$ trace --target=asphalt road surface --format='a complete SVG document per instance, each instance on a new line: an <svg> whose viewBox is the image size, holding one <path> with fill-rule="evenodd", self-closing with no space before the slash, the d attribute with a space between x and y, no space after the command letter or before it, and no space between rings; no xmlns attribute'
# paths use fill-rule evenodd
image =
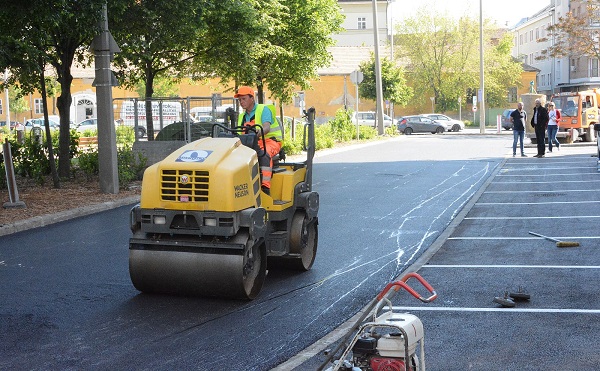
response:
<svg viewBox="0 0 600 371"><path fill-rule="evenodd" d="M303 274L270 270L263 290L255 301L241 301L140 294L131 284L128 273L128 206L0 238L0 333L0 369L136 369L267 370L285 361L319 339L353 315L422 254L448 225L503 160L512 139L505 136L413 135L342 150L319 153L315 163L314 188L320 193L319 232L319 250L312 270Z"/></svg>

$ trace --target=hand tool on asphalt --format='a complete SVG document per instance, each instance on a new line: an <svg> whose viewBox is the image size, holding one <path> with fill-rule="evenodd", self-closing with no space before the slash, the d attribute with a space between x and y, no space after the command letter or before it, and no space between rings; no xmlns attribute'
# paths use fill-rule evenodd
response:
<svg viewBox="0 0 600 371"><path fill-rule="evenodd" d="M504 307L515 307L515 303L513 299L509 297L508 291L507 293L506 291L503 297L495 297L492 301L498 304L499 304Z"/></svg>
<svg viewBox="0 0 600 371"><path fill-rule="evenodd" d="M508 295L511 298L515 301L525 301L530 300L530 294L526 292L522 286L519 286L518 290L515 292L509 292Z"/></svg>
<svg viewBox="0 0 600 371"><path fill-rule="evenodd" d="M532 235L546 239L555 242L557 247L576 247L581 245L577 242L573 241L561 241L557 239L546 236L536 233L529 231L528 233Z"/></svg>
<svg viewBox="0 0 600 371"><path fill-rule="evenodd" d="M359 319L342 339L335 349L317 370L322 371L332 360L334 365L329 367L326 371L359 371L407 370L420 371L425 371L424 335L423 324L416 316L406 313L393 312L391 299L401 288L406 290L413 296L423 302L428 303L436 299L437 294L428 282L416 273L408 273L402 279L389 283L369 304ZM417 279L432 295L427 298L423 297L406 283L411 277ZM344 347L346 347L339 358L335 358L337 354ZM352 340L347 343L353 334ZM416 345L420 345L418 351ZM388 309L378 313L383 309ZM372 319L367 319L370 315Z"/></svg>

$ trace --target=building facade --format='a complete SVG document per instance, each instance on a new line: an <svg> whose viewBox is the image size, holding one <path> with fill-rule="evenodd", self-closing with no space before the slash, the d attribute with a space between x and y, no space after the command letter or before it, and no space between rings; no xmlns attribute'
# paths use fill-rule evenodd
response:
<svg viewBox="0 0 600 371"><path fill-rule="evenodd" d="M542 52L556 43L555 39L548 33L547 28L556 23L570 11L575 16L583 15L587 11L582 0L550 0L548 5L535 14L522 20L511 30L514 36L513 56L523 62L539 70L535 83L537 92L549 96L555 93L567 91L578 91L600 86L599 64L598 59L588 56L572 56L561 58L542 58ZM589 25L593 28L600 28L600 25Z"/></svg>

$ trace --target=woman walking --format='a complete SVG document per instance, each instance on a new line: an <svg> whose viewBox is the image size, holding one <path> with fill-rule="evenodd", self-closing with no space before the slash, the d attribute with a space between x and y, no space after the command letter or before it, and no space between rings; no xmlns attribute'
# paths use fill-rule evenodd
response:
<svg viewBox="0 0 600 371"><path fill-rule="evenodd" d="M556 110L553 102L548 103L548 112L549 120L547 130L548 140L549 152L552 152L552 148L553 142L559 151L560 144L556 137L559 127L560 111Z"/></svg>

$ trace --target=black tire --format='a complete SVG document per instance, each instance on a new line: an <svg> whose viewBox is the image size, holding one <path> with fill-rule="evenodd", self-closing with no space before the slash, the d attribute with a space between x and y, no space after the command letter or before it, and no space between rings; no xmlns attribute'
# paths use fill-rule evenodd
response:
<svg viewBox="0 0 600 371"><path fill-rule="evenodd" d="M454 126L453 124L452 131L455 132L459 132L460 130L460 125L456 124Z"/></svg>
<svg viewBox="0 0 600 371"><path fill-rule="evenodd" d="M413 129L409 127L407 127L406 129L405 127L404 134L407 135L411 135L413 131Z"/></svg>
<svg viewBox="0 0 600 371"><path fill-rule="evenodd" d="M304 212L296 212L292 220L290 235L290 253L295 254L299 254L299 256L291 259L290 268L302 271L308 271L312 266L316 256L318 241L318 224L316 218L310 220Z"/></svg>
<svg viewBox="0 0 600 371"><path fill-rule="evenodd" d="M584 138L586 142L595 142L596 138L595 130L593 125L590 125L586 133Z"/></svg>
<svg viewBox="0 0 600 371"><path fill-rule="evenodd" d="M137 130L136 134L137 138L142 138L146 136L146 130L142 127L138 127Z"/></svg>
<svg viewBox="0 0 600 371"><path fill-rule="evenodd" d="M243 299L254 299L261 290L263 285L266 274L266 250L264 250L264 244L256 243L253 244L253 240L249 240L247 244L247 248L245 253L243 269L242 282L244 293Z"/></svg>
<svg viewBox="0 0 600 371"><path fill-rule="evenodd" d="M438 127L435 132L435 134L442 134L444 131L444 129L440 127Z"/></svg>

